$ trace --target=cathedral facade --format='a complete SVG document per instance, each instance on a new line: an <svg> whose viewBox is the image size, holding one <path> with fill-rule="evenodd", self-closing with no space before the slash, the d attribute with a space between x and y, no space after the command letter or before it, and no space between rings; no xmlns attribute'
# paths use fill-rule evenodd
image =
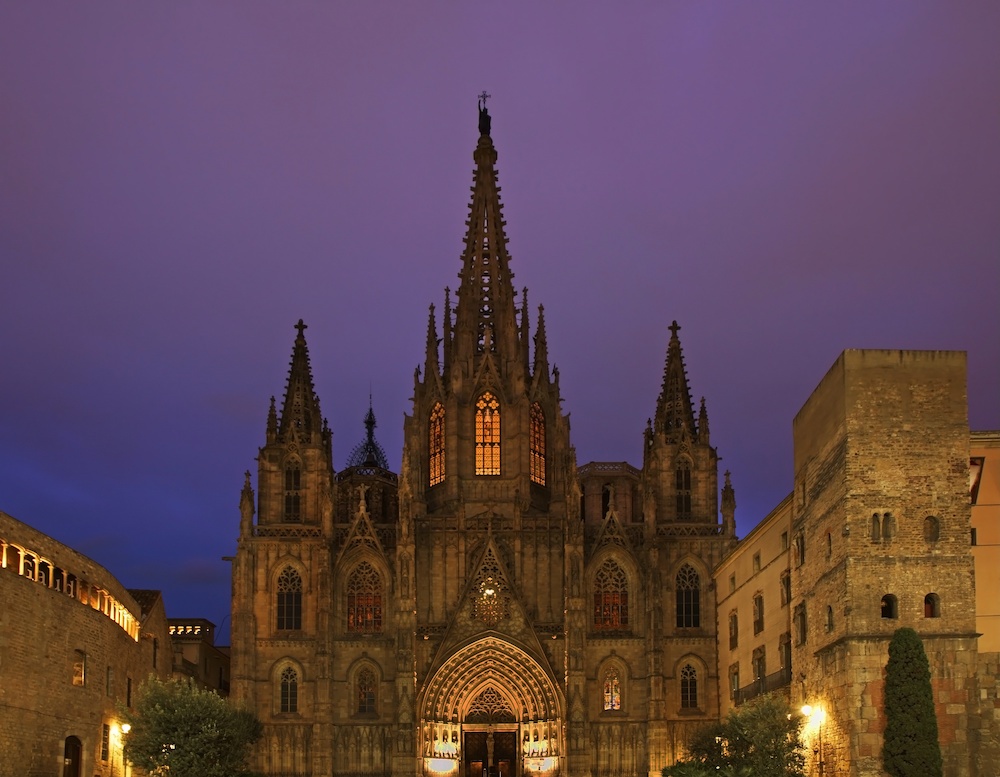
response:
<svg viewBox="0 0 1000 777"><path fill-rule="evenodd" d="M392 473L374 435L374 416L369 412L367 439L352 452L345 470L334 471L329 430L313 385L303 322L298 325L283 403L271 405L258 461L256 494L248 472L241 500L240 542L233 561L232 696L252 709L265 724L253 767L272 777L375 775L654 775L681 755L690 731L719 716L714 568L735 544L735 498L727 477L721 489L704 401L696 412L691 399L676 322L671 328L663 381L644 439L642 468L597 461L578 467L560 400L558 372L550 368L542 308L532 326L526 290L517 295L509 265L489 116L481 105L469 217L456 298L446 291L440 322L431 306L423 368L415 376L412 413L406 417L401 472Z"/></svg>

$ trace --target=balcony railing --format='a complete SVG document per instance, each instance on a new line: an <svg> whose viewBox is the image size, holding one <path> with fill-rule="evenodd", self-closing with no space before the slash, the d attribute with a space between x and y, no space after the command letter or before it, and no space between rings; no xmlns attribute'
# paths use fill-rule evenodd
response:
<svg viewBox="0 0 1000 777"><path fill-rule="evenodd" d="M759 696L789 685L791 681L791 666L786 666L771 674L758 679L736 691L734 698L735 704L739 705Z"/></svg>

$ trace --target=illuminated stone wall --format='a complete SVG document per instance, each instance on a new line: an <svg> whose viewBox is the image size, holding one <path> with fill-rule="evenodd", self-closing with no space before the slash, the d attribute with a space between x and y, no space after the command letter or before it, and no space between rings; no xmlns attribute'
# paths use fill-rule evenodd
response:
<svg viewBox="0 0 1000 777"><path fill-rule="evenodd" d="M168 678L172 661L170 641L161 598L153 592L141 592L148 611L106 570L86 557L0 511L0 749L0 777L48 777L62 775L67 742L80 741L79 775L109 777L122 774L121 736L116 705L127 701L150 671Z"/></svg>
<svg viewBox="0 0 1000 777"><path fill-rule="evenodd" d="M969 431L966 421L965 353L932 351L844 351L794 420L795 480L792 502L793 518L792 569L793 607L806 612L806 631L797 635L793 616L793 701L825 710L824 726L809 729L813 767L821 757L827 773L864 777L882 775L883 691L888 642L898 627L913 627L921 636L930 661L946 775L969 775L974 754L968 731L979 718L976 679L977 652L968 483Z"/></svg>

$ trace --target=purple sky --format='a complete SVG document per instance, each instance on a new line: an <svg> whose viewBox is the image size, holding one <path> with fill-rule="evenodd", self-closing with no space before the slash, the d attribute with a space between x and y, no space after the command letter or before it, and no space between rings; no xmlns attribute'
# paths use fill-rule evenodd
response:
<svg viewBox="0 0 1000 777"><path fill-rule="evenodd" d="M733 476L740 533L745 534L791 487L791 419L843 348L967 349L971 426L1000 429L1000 3L635 3L580 3L66 2L0 4L0 508L96 559L130 587L162 588L170 616L204 616L220 624L228 613L229 568L219 557L234 553L242 477L263 441L268 398L282 393L298 317L305 318L317 389L334 433L335 465L361 440L370 386L383 445L397 468L415 366L422 363L427 309L456 284L476 139L476 94L488 90L515 282L545 307L551 360L558 366L578 460L641 460L642 431L659 391L670 321L679 320L693 398L707 397L713 442Z"/></svg>

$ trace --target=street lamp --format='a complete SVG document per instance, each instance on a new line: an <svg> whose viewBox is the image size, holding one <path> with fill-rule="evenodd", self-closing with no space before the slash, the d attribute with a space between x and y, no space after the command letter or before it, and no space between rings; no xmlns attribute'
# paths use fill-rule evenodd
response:
<svg viewBox="0 0 1000 777"><path fill-rule="evenodd" d="M801 709L802 715L808 719L811 723L815 721L817 728L817 746L814 750L814 753L817 757L818 773L819 777L824 777L825 769L825 765L823 755L823 725L826 715L825 711L819 707L815 708L806 703Z"/></svg>
<svg viewBox="0 0 1000 777"><path fill-rule="evenodd" d="M127 765L125 761L124 750L124 740L119 737L121 755L122 771L123 774L127 775ZM128 723L124 723L120 725L121 735L127 735L131 729L131 725Z"/></svg>

